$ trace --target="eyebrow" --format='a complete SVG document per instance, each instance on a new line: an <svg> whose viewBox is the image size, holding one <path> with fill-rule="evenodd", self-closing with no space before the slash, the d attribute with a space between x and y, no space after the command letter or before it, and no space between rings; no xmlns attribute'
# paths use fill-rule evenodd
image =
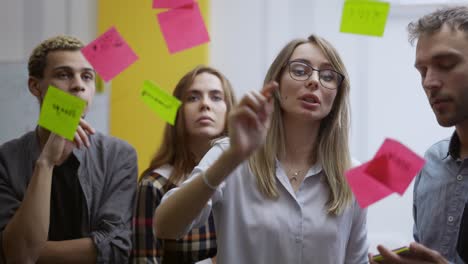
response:
<svg viewBox="0 0 468 264"><path fill-rule="evenodd" d="M72 67L68 66L58 66L53 69L53 71L62 70L73 71L74 69ZM90 71L94 73L95 73L95 70L93 68L85 67L78 70L83 71Z"/></svg>
<svg viewBox="0 0 468 264"><path fill-rule="evenodd" d="M305 59L302 59L301 58L297 59L291 60L291 62L300 62L308 65L312 67L311 62L309 60ZM327 62L321 62L319 68L328 67L330 67L331 69L335 69L334 68L331 63Z"/></svg>
<svg viewBox="0 0 468 264"><path fill-rule="evenodd" d="M457 53L455 53L448 51L444 51L446 52L441 52L436 54L429 58L429 61L435 60L450 59L458 59L459 57ZM415 68L421 67L421 64L425 64L420 61L416 61L414 65Z"/></svg>
<svg viewBox="0 0 468 264"><path fill-rule="evenodd" d="M224 90L212 89L207 92L209 93L222 93L220 94L225 93L222 91ZM197 93L201 94L202 92L199 90L195 88L196 89L191 89L186 92L188 93Z"/></svg>

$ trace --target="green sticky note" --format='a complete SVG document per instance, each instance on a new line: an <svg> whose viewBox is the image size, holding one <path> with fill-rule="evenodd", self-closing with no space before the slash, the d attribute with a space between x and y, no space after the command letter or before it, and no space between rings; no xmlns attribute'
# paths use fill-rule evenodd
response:
<svg viewBox="0 0 468 264"><path fill-rule="evenodd" d="M344 4L340 32L376 36L383 36L390 7L390 4L386 2L367 0L347 0Z"/></svg>
<svg viewBox="0 0 468 264"><path fill-rule="evenodd" d="M169 94L165 91L150 81L146 80L144 83L143 88L141 92L141 97L144 102L159 115L167 122L172 125L174 125L178 109L182 102L175 97Z"/></svg>
<svg viewBox="0 0 468 264"><path fill-rule="evenodd" d="M42 127L67 139L73 141L79 122L86 105L85 101L61 90L53 86L49 86L42 105L38 124Z"/></svg>

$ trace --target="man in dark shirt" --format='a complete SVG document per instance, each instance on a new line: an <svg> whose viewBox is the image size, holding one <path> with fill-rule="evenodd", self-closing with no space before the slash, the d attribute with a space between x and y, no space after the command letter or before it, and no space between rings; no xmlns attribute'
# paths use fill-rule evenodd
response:
<svg viewBox="0 0 468 264"><path fill-rule="evenodd" d="M96 132L85 120L86 109L81 119L73 143L41 127L0 146L0 263L127 263L131 244L131 224L133 202L136 190L137 173L136 154L133 148L125 142ZM95 93L95 71L80 52L83 45L79 40L68 36L58 36L45 41L35 48L30 57L28 67L29 73L28 88L41 104L50 84L86 101L89 108Z"/></svg>

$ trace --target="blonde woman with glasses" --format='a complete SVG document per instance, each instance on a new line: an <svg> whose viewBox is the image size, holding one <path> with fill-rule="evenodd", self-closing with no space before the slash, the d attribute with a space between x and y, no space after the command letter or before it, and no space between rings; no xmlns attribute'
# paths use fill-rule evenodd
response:
<svg viewBox="0 0 468 264"><path fill-rule="evenodd" d="M344 177L344 173L351 165L348 141L349 108L348 101L350 87L345 67L339 55L329 42L318 36L312 35L306 39L293 40L284 47L270 66L262 92L248 92L232 111L229 118L229 139L220 140L205 156L192 173L194 177L165 196L161 205L156 211L155 224L158 237L171 238L181 237L188 230L204 222L212 211L214 216L217 233L219 263L334 263L367 263L366 211L359 208Z"/></svg>

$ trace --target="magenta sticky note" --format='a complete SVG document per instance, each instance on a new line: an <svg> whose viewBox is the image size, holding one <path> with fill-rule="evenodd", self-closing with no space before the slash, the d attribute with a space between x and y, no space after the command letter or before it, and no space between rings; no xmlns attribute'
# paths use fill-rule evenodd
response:
<svg viewBox="0 0 468 264"><path fill-rule="evenodd" d="M198 3L191 4L193 5L172 9L168 11L157 14L157 18L159 22L162 33L168 47L168 49L171 54L209 42L209 36L200 11Z"/></svg>
<svg viewBox="0 0 468 264"><path fill-rule="evenodd" d="M82 49L81 51L88 61L94 68L96 71L106 82L112 79L136 61L138 57L116 29L114 26Z"/></svg>
<svg viewBox="0 0 468 264"><path fill-rule="evenodd" d="M363 164L359 166L346 171L345 176L352 191L358 203L361 208L365 208L374 203L390 195L393 191L377 180L366 172L368 166L370 162Z"/></svg>
<svg viewBox="0 0 468 264"><path fill-rule="evenodd" d="M395 140L387 138L377 152L374 159L370 161L365 173L369 174L392 190L402 195L405 191L413 179L421 169L425 163L424 159L402 144Z"/></svg>
<svg viewBox="0 0 468 264"><path fill-rule="evenodd" d="M194 0L153 0L153 9L158 8L176 8L190 4L194 3Z"/></svg>

